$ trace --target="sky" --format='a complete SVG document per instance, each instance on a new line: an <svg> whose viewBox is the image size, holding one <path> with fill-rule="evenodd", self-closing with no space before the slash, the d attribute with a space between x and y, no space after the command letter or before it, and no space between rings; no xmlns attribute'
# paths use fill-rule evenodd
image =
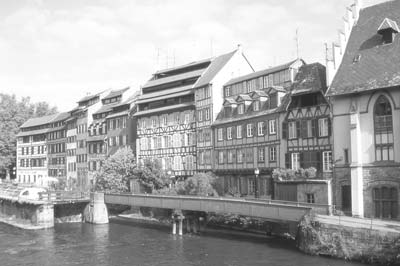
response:
<svg viewBox="0 0 400 266"><path fill-rule="evenodd" d="M297 42L300 57L308 63L319 62L324 64L325 52L324 43L331 43L337 40L337 30L343 27L342 18L345 14L345 8L352 4L354 0L217 0L33 0L0 0L0 93L14 94L18 97L31 97L31 102L46 101L61 111L67 111L75 107L78 100L86 95L108 89L121 89L127 87L140 88L156 70L179 65L233 51L240 43L246 56L256 71L289 61L297 57ZM385 1L379 0L363 0L363 7Z"/></svg>

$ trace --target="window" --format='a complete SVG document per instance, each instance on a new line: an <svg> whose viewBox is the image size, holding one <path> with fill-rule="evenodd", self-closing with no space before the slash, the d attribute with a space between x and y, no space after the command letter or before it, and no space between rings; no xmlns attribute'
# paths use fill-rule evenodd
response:
<svg viewBox="0 0 400 266"><path fill-rule="evenodd" d="M238 114L243 114L244 112L244 104L239 104L238 107Z"/></svg>
<svg viewBox="0 0 400 266"><path fill-rule="evenodd" d="M233 163L233 152L234 151L230 150L228 152L228 163Z"/></svg>
<svg viewBox="0 0 400 266"><path fill-rule="evenodd" d="M238 125L237 128L237 134L236 134L238 139L241 138L242 138L242 125Z"/></svg>
<svg viewBox="0 0 400 266"><path fill-rule="evenodd" d="M210 120L210 110L211 109L207 108L205 110L205 120Z"/></svg>
<svg viewBox="0 0 400 266"><path fill-rule="evenodd" d="M293 153L291 154L292 170L298 171L296 170L300 169L300 154L298 153Z"/></svg>
<svg viewBox="0 0 400 266"><path fill-rule="evenodd" d="M237 152L237 161L238 163L242 163L243 161L243 153L242 149L238 149Z"/></svg>
<svg viewBox="0 0 400 266"><path fill-rule="evenodd" d="M314 133L313 126L313 122L316 122L314 121L309 119L307 120L303 120L302 123L302 137L305 138L310 138L314 136L313 131Z"/></svg>
<svg viewBox="0 0 400 266"><path fill-rule="evenodd" d="M273 120L269 120L269 134L271 135L276 134L276 121L275 119Z"/></svg>
<svg viewBox="0 0 400 266"><path fill-rule="evenodd" d="M231 94L231 88L232 87L228 86L226 87L225 88L225 97L229 97Z"/></svg>
<svg viewBox="0 0 400 266"><path fill-rule="evenodd" d="M127 127L127 117L123 117L122 120L122 127L125 128Z"/></svg>
<svg viewBox="0 0 400 266"><path fill-rule="evenodd" d="M218 141L222 141L223 139L223 129L222 128L218 128L217 132L218 136Z"/></svg>
<svg viewBox="0 0 400 266"><path fill-rule="evenodd" d="M276 160L276 146L272 146L270 147L269 148L269 161L271 162L275 162Z"/></svg>
<svg viewBox="0 0 400 266"><path fill-rule="evenodd" d="M393 152L393 130L392 113L392 109L390 103L386 97L380 96L375 104L374 111L374 121L375 141L376 161L386 161L394 159Z"/></svg>
<svg viewBox="0 0 400 266"><path fill-rule="evenodd" d="M202 121L203 119L203 110L198 110L198 121Z"/></svg>
<svg viewBox="0 0 400 266"><path fill-rule="evenodd" d="M383 186L381 187L377 187L372 190L372 196L373 200L374 210L375 211L374 216L378 218L387 218L392 219L397 218L398 214L398 190L394 187L387 187Z"/></svg>
<svg viewBox="0 0 400 266"><path fill-rule="evenodd" d="M264 162L265 160L265 148L263 147L259 148L258 149L258 161L260 162Z"/></svg>
<svg viewBox="0 0 400 266"><path fill-rule="evenodd" d="M163 117L162 115L161 122L162 124L160 125L164 127L167 126L167 117L165 114Z"/></svg>
<svg viewBox="0 0 400 266"><path fill-rule="evenodd" d="M218 162L219 164L223 164L224 159L224 155L223 151L219 151L218 156Z"/></svg>
<svg viewBox="0 0 400 266"><path fill-rule="evenodd" d="M349 156L348 149L344 149L344 163L347 164L349 163Z"/></svg>
<svg viewBox="0 0 400 266"><path fill-rule="evenodd" d="M228 140L232 139L232 127L228 127L227 130L227 138Z"/></svg>
<svg viewBox="0 0 400 266"><path fill-rule="evenodd" d="M156 126L156 120L154 119L151 120L152 126L154 129Z"/></svg>
<svg viewBox="0 0 400 266"><path fill-rule="evenodd" d="M307 193L306 195L307 199L307 203L315 203L315 194L313 193Z"/></svg>
<svg viewBox="0 0 400 266"><path fill-rule="evenodd" d="M317 136L324 137L328 136L328 118L321 118L319 120L318 118L318 123L319 135Z"/></svg>
<svg viewBox="0 0 400 266"><path fill-rule="evenodd" d="M184 117L184 124L189 124L190 122L190 114L185 114Z"/></svg>
<svg viewBox="0 0 400 266"><path fill-rule="evenodd" d="M323 171L326 172L332 171L332 152L330 151L324 151L323 154Z"/></svg>
<svg viewBox="0 0 400 266"><path fill-rule="evenodd" d="M253 124L247 124L247 137L252 137L253 135Z"/></svg>
<svg viewBox="0 0 400 266"><path fill-rule="evenodd" d="M288 122L289 138L289 139L293 139L297 138L296 122L294 121L290 121L292 122Z"/></svg>
<svg viewBox="0 0 400 266"><path fill-rule="evenodd" d="M260 109L260 102L259 101L255 101L253 104L253 111L259 111Z"/></svg>
<svg viewBox="0 0 400 266"><path fill-rule="evenodd" d="M264 122L258 122L257 124L257 128L258 136L263 136L264 134Z"/></svg>

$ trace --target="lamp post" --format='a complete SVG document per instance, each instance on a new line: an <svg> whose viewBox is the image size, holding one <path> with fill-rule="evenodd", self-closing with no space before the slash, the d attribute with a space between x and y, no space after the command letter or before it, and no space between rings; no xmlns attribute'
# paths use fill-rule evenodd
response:
<svg viewBox="0 0 400 266"><path fill-rule="evenodd" d="M254 171L255 177L255 198L258 198L259 197L258 193L259 195L258 190L258 178L259 172L260 172L258 168L257 167Z"/></svg>

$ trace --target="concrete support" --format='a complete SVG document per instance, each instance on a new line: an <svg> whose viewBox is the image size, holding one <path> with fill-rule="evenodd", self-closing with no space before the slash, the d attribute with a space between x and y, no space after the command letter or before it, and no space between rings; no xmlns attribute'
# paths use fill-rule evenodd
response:
<svg viewBox="0 0 400 266"><path fill-rule="evenodd" d="M96 193L91 193L90 198L90 202L86 207L84 211L84 221L89 223L98 224L104 224L109 222L108 215L108 211L104 201L104 193L100 193L94 192Z"/></svg>
<svg viewBox="0 0 400 266"><path fill-rule="evenodd" d="M183 234L183 220L181 217L179 220L179 235L182 236Z"/></svg>
<svg viewBox="0 0 400 266"><path fill-rule="evenodd" d="M176 229L177 223L174 219L173 221L172 234L175 235L176 235Z"/></svg>

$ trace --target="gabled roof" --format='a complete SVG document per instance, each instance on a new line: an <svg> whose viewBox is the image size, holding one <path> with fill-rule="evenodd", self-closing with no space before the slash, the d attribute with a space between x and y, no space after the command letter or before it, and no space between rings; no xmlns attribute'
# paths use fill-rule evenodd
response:
<svg viewBox="0 0 400 266"><path fill-rule="evenodd" d="M183 95L188 94L192 94L194 93L192 87L192 85L187 85L185 86L177 87L149 93L143 94L139 96L137 102L138 104L142 103L149 102L161 99L166 99L172 97L176 97L177 95L175 94L181 94Z"/></svg>
<svg viewBox="0 0 400 266"><path fill-rule="evenodd" d="M236 83L248 80L262 76L270 74L276 72L286 69L290 68L291 66L299 60L303 62L303 63L305 62L301 59L297 59L293 60L284 64L269 68L242 76L234 78L230 80L225 84L223 85L226 86L231 85Z"/></svg>
<svg viewBox="0 0 400 266"><path fill-rule="evenodd" d="M233 56L236 52L237 50L234 51L217 57L211 62L211 63L206 70L202 75L197 81L194 86L195 87L201 87L206 85L210 83L212 80Z"/></svg>
<svg viewBox="0 0 400 266"><path fill-rule="evenodd" d="M247 94L241 94L237 96L235 100L236 100L236 102L248 101L252 101L252 98Z"/></svg>
<svg viewBox="0 0 400 266"><path fill-rule="evenodd" d="M101 106L99 110L98 110L94 113L92 114L94 115L103 113L112 111L112 109L120 104L119 102L115 102L117 103L108 104Z"/></svg>
<svg viewBox="0 0 400 266"><path fill-rule="evenodd" d="M377 32L380 33L388 29L392 29L394 32L398 33L400 31L398 26L396 22L388 18L385 18L379 27Z"/></svg>
<svg viewBox="0 0 400 266"><path fill-rule="evenodd" d="M20 128L25 128L37 126L48 124L58 116L58 114L53 114L51 115L43 116L41 117L31 118L21 125Z"/></svg>
<svg viewBox="0 0 400 266"><path fill-rule="evenodd" d="M206 69L198 69L200 70L196 70L183 73L175 75L164 77L166 78L160 78L152 80L150 80L142 87L145 88L152 87L160 85L179 81L193 78L197 78L200 77L205 70Z"/></svg>
<svg viewBox="0 0 400 266"><path fill-rule="evenodd" d="M110 92L107 96L102 99L103 100L109 99L110 98L114 98L114 97L122 95L123 93L129 89L129 87L119 90L114 90Z"/></svg>
<svg viewBox="0 0 400 266"><path fill-rule="evenodd" d="M291 88L292 95L296 95L316 92L321 90L324 94L326 90L326 71L325 67L319 63L310 64L304 65L300 67L298 72L292 85L292 90Z"/></svg>
<svg viewBox="0 0 400 266"><path fill-rule="evenodd" d="M189 68L194 66L203 64L211 62L212 58L208 58L204 59L192 62L182 65L170 68L159 70L153 74L157 75L174 71L186 68Z"/></svg>
<svg viewBox="0 0 400 266"><path fill-rule="evenodd" d="M250 93L250 97L253 99L256 99L262 97L268 97L267 93L263 90L256 90Z"/></svg>
<svg viewBox="0 0 400 266"><path fill-rule="evenodd" d="M376 32L386 17L394 21L400 22L400 1L396 0L382 3L362 9L357 23L353 26L343 59L327 93L328 96L341 95L396 86L400 86L400 38L397 33L393 42L385 45L381 35Z"/></svg>
<svg viewBox="0 0 400 266"><path fill-rule="evenodd" d="M229 106L233 104L237 104L238 103L234 100L236 99L230 98L226 98L224 101L223 106Z"/></svg>

